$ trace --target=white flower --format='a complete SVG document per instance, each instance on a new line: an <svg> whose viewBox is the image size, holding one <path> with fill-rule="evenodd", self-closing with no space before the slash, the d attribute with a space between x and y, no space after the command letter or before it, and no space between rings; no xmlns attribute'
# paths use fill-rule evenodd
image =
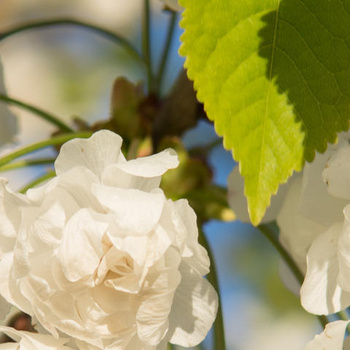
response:
<svg viewBox="0 0 350 350"><path fill-rule="evenodd" d="M152 156L126 161L121 152L122 139L117 135L106 130L95 133L90 139L76 139L63 145L55 164L57 176L42 187L29 190L25 196L7 190L4 180L0 185L0 232L3 236L2 257L0 264L0 292L7 300L34 317L53 335L57 335L57 330L101 348L110 346L114 349L143 350L164 349L167 341L184 346L193 346L202 341L215 319L218 301L216 292L203 276L209 272L209 260L206 251L198 243L198 233L195 214L186 200L168 201L159 187L162 173L178 165L177 154L169 149Z"/></svg>
<svg viewBox="0 0 350 350"><path fill-rule="evenodd" d="M337 214L334 213L334 220L312 243L307 255L307 267L306 276L300 292L302 304L307 311L317 314L328 314L340 311L350 305L350 285L349 281L350 251L350 204L350 183L348 183L350 166L350 148L349 143L344 143L328 160L325 168L323 171L323 177L328 189L329 196L338 201L345 209L337 208Z"/></svg>
<svg viewBox="0 0 350 350"><path fill-rule="evenodd" d="M341 138L337 146L332 145L324 154L317 154L313 162L305 165L302 175L295 176L289 184L287 193L280 211L277 217L277 222L280 228L280 240L282 244L290 253L298 265L302 272L306 272L306 255L311 244L316 237L335 223L342 222L343 218L342 210L348 202L340 198L337 198L330 194L326 183L323 178L323 172L329 159L335 155L343 147L347 144Z"/></svg>
<svg viewBox="0 0 350 350"><path fill-rule="evenodd" d="M8 105L0 101L0 145L3 145L7 143L12 142L15 135L17 131L17 118L8 107ZM2 63L1 56L0 57L0 92L6 94L6 89L4 81L4 71Z"/></svg>
<svg viewBox="0 0 350 350"><path fill-rule="evenodd" d="M72 348L64 345L69 339L55 339L52 335L42 334L33 333L24 331L18 331L10 327L0 326L0 332L3 332L17 342L6 343L0 344L0 350L73 350Z"/></svg>
<svg viewBox="0 0 350 350"><path fill-rule="evenodd" d="M161 0L163 3L171 9L175 11L177 11L181 12L183 9L184 8L180 5L179 4L178 0Z"/></svg>
<svg viewBox="0 0 350 350"><path fill-rule="evenodd" d="M348 325L349 321L345 321L339 320L341 321L335 321L330 323L326 325L325 329L320 335L316 335L312 341L308 343L304 350L307 350L350 350L349 342L347 340L344 342L344 337L347 325ZM345 344L343 348L343 343Z"/></svg>

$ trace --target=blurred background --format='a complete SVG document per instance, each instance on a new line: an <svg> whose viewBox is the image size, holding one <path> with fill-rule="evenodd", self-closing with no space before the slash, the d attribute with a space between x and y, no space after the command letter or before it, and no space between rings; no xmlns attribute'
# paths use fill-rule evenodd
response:
<svg viewBox="0 0 350 350"><path fill-rule="evenodd" d="M0 55L3 61L7 91L9 95L51 112L69 123L76 116L90 123L109 117L111 91L114 80L119 76L125 76L133 82L145 81L144 72L124 49L88 30L71 26L60 26L23 32L0 41ZM285 288L279 278L279 259L277 254L262 235L249 225L238 222L225 223L217 221L206 222L204 229L213 249L219 274L228 350L272 350L276 349L293 350L303 349L306 343L320 330L316 318L304 312L300 306L299 299ZM73 18L99 26L119 34L131 41L137 49L141 47L141 17L143 0L122 1L118 0L0 0L0 32L31 21L64 18ZM54 131L54 127L30 113L15 107L10 107L18 117L18 131L13 144L4 145L0 150L3 154L19 146L47 138ZM155 65L159 64L160 54L163 46L170 15L158 0L152 0L152 21L151 36L152 54ZM209 153L215 183L226 186L226 178L235 165L231 155L219 144ZM181 70L184 59L178 55L181 31L177 26L163 85L163 94L167 93ZM218 140L213 127L209 122L202 121L183 136L183 142L188 148ZM10 186L16 190L45 170L44 166L20 171L13 171L0 174L8 178ZM52 151L40 151L47 156ZM206 349L211 349L207 340Z"/></svg>

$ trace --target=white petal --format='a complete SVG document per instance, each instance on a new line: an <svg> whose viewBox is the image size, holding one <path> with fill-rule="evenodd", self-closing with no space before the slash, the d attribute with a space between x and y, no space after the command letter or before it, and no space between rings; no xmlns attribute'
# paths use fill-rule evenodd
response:
<svg viewBox="0 0 350 350"><path fill-rule="evenodd" d="M350 292L350 283L349 279L350 267L350 254L349 256L350 248L350 205L347 205L344 209L344 214L345 218L342 232L339 238L338 247L338 253L339 273L338 282L346 291Z"/></svg>
<svg viewBox="0 0 350 350"><path fill-rule="evenodd" d="M201 275L206 275L209 271L210 262L207 251L198 243L198 237L197 218L195 212L190 206L187 200L183 199L173 202L167 200L167 204L172 212L168 216L171 217L174 228L174 238L176 245L181 249L182 247L182 257L184 261L193 268ZM169 220L166 213L164 213L163 217ZM166 228L166 231L171 230L170 228Z"/></svg>
<svg viewBox="0 0 350 350"><path fill-rule="evenodd" d="M64 229L62 243L59 248L58 257L65 275L70 282L75 282L86 277L92 279L94 272L97 268L103 253L102 238L110 224L99 220L99 216L94 214L87 209L81 209L69 220Z"/></svg>
<svg viewBox="0 0 350 350"><path fill-rule="evenodd" d="M3 332L16 341L20 344L20 349L27 350L71 350L73 349L64 345L68 342L68 339L56 339L50 335L46 334L40 334L23 331L18 331L10 327L0 326L0 331Z"/></svg>
<svg viewBox="0 0 350 350"><path fill-rule="evenodd" d="M125 161L124 157L121 153L122 140L120 136L108 130L102 130L95 133L88 139L80 139L78 138L67 142L62 146L59 154L55 162L55 167L57 175L61 174L76 166L82 166L88 168L100 178L105 168L109 165L121 161Z"/></svg>
<svg viewBox="0 0 350 350"><path fill-rule="evenodd" d="M5 344L0 344L0 350L20 350L17 343L3 343Z"/></svg>
<svg viewBox="0 0 350 350"><path fill-rule="evenodd" d="M30 304L26 298L22 295L19 289L19 281L14 279L11 275L11 270L13 263L13 252L9 252L11 253L6 253L0 261L0 292L1 296L7 300L8 302L27 313L30 314L32 313L32 309ZM14 285L14 288L11 286Z"/></svg>
<svg viewBox="0 0 350 350"><path fill-rule="evenodd" d="M175 151L171 149L167 149L160 153L151 156L138 158L133 160L108 166L105 170L102 177L102 183L109 186L123 188L133 188L145 191L149 191L160 186L161 176L168 170L177 167L179 163L177 155Z"/></svg>
<svg viewBox="0 0 350 350"><path fill-rule="evenodd" d="M150 345L157 345L163 338L168 330L169 316L172 307L175 291L181 280L181 274L176 270L165 270L156 277L154 281L147 280L146 283L151 283L151 287L144 290L145 297L138 309L136 318L138 337L144 342ZM150 274L147 278L153 278Z"/></svg>
<svg viewBox="0 0 350 350"><path fill-rule="evenodd" d="M118 167L126 173L135 176L150 178L157 177L163 175L167 170L175 168L178 166L179 162L177 154L174 150L169 148L159 153L150 156L142 157L118 164Z"/></svg>
<svg viewBox="0 0 350 350"><path fill-rule="evenodd" d="M181 282L175 294L173 307L170 316L170 321L169 334L171 343L186 347L195 346L201 342L205 337L210 329L216 317L218 305L218 296L216 292L209 282L200 276L194 271L184 264L180 264Z"/></svg>
<svg viewBox="0 0 350 350"><path fill-rule="evenodd" d="M350 198L350 147L347 142L343 147L339 147L336 152L334 152L328 160L322 174L324 181L328 187L328 192L333 196L344 199L349 200Z"/></svg>
<svg viewBox="0 0 350 350"><path fill-rule="evenodd" d="M343 349L343 344L345 332L347 326L350 321L344 321L340 320L342 321L337 321L327 324L324 331L320 334L315 336L313 340L306 345L305 350L339 350Z"/></svg>
<svg viewBox="0 0 350 350"><path fill-rule="evenodd" d="M230 174L227 181L228 185L228 201L230 206L233 210L238 220L243 222L250 223L250 217L249 217L247 200L244 194L244 181L243 177L239 174L239 166L236 166ZM283 183L280 187L276 195L271 196L271 203L266 212L261 222L265 223L276 219L281 206L287 189L287 185Z"/></svg>
<svg viewBox="0 0 350 350"><path fill-rule="evenodd" d="M21 222L21 208L28 206L28 202L24 195L16 194L9 190L6 185L7 180L3 178L0 178L0 235L2 236L0 242L0 255L13 249L15 241Z"/></svg>
<svg viewBox="0 0 350 350"><path fill-rule="evenodd" d="M152 230L159 220L165 200L164 194L160 191L149 193L131 189L122 189L103 186L93 186L92 191L101 204L110 210L114 217L116 226L121 230L120 235L142 235L147 234Z"/></svg>
<svg viewBox="0 0 350 350"><path fill-rule="evenodd" d="M315 239L310 248L307 255L307 270L304 282L300 292L302 305L308 312L320 315L323 314L329 314L340 311L350 305L350 293L345 292L340 286L337 281L339 272L337 252L338 241L342 228L342 224L338 223L333 225L325 232L321 234Z"/></svg>
<svg viewBox="0 0 350 350"><path fill-rule="evenodd" d="M67 205L74 201L78 207L83 208L91 208L99 212L101 211L101 207L96 199L96 197L92 194L91 189L92 186L99 183L97 176L88 169L80 166L78 166L57 177L58 182L57 185L60 189L65 191L72 197L73 201L66 200ZM55 195L54 193L50 193L51 197Z"/></svg>
<svg viewBox="0 0 350 350"><path fill-rule="evenodd" d="M42 208L31 207L22 210L22 217L27 227L27 233L30 238L27 244L31 243L32 249L36 249L38 251L42 249L48 249L49 246L56 247L61 242L63 229L66 222L66 215L64 205L69 203L60 203L53 198L49 198L53 203L45 203Z"/></svg>
<svg viewBox="0 0 350 350"><path fill-rule="evenodd" d="M306 163L303 172L303 181L300 206L299 207L300 213L306 218L328 227L335 222L343 220L342 210L348 202L342 199L336 198L329 194L327 186L323 181L322 172L326 165L326 163L329 158L335 151L331 149L322 154L317 153L315 159L312 163Z"/></svg>
<svg viewBox="0 0 350 350"><path fill-rule="evenodd" d="M315 237L327 229L328 228L304 217L302 212L300 212L299 207L302 184L302 180L301 176L297 176L293 181L289 183L288 190L283 205L277 218L277 222L280 228L280 234L279 238L282 244L298 265L302 272L306 272L306 253Z"/></svg>

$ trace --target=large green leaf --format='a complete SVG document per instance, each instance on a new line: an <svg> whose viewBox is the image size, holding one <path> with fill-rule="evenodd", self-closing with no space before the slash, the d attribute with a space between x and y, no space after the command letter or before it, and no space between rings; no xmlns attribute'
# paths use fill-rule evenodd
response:
<svg viewBox="0 0 350 350"><path fill-rule="evenodd" d="M182 0L181 3L185 8L181 25L185 30L180 51L186 58L185 65L197 91L197 97L203 103L208 116L214 122L217 133L223 135L225 147L232 150L234 158L240 162L241 173L245 180L245 191L252 223L258 224L270 202L270 195L276 193L280 183L284 183L294 170L301 170L305 159L311 162L316 151L324 152L328 142L336 142L336 132L347 129L350 109L350 0Z"/></svg>

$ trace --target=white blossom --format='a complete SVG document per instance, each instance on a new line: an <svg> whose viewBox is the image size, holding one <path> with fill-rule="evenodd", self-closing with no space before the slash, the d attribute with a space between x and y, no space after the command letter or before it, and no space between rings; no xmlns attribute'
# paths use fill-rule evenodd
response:
<svg viewBox="0 0 350 350"><path fill-rule="evenodd" d="M319 314L328 314L340 311L350 305L349 265L350 257L349 243L350 239L350 195L349 184L346 180L349 178L350 148L349 143L345 142L339 146L337 150L328 159L323 171L323 178L327 188L329 197L334 201L327 201L332 205L337 208L337 213L333 212L333 223L329 222L327 229L322 232L312 243L307 255L307 269L305 279L300 292L302 304L306 310L312 313ZM320 214L325 217L326 212ZM338 205L334 202L338 200Z"/></svg>
<svg viewBox="0 0 350 350"><path fill-rule="evenodd" d="M184 346L194 346L203 340L215 319L218 302L216 292L203 276L209 272L209 261L207 253L198 243L198 233L195 214L186 200L171 201L166 199L159 186L162 173L178 165L177 155L171 148L155 155L127 161L121 152L122 139L114 133L105 130L96 133L89 139L75 139L64 144L55 163L56 177L41 187L30 190L24 195L11 192L4 181L0 182L0 233L3 237L1 246L2 258L0 264L0 292L8 301L35 318L50 332L55 336L61 331L72 337L85 341L95 348L139 350L165 349L167 341Z"/></svg>

